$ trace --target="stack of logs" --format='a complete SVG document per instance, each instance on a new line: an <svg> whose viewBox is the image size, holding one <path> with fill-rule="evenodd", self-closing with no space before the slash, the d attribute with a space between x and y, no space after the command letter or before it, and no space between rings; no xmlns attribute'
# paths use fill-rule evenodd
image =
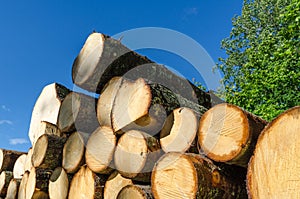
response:
<svg viewBox="0 0 300 199"><path fill-rule="evenodd" d="M42 198L65 199L81 199L104 198L108 199L191 198L296 198L300 197L299 168L300 158L297 154L300 147L300 107L295 107L287 111L268 124L267 122L234 105L223 103L211 107L212 102L210 96L185 79L176 75L164 67L128 49L118 41L100 33L91 33L73 64L72 75L74 84L88 91L99 94L98 98L72 91L57 83L46 86L42 91L34 106L29 132L29 136L33 147L26 153L4 150L0 151L0 197L10 199L17 198L21 199Z"/></svg>

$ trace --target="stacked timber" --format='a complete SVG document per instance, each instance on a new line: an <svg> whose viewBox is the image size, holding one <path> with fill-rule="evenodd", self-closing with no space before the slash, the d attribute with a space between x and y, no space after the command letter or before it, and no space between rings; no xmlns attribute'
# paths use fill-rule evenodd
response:
<svg viewBox="0 0 300 199"><path fill-rule="evenodd" d="M50 84L43 89L33 109L29 132L32 146L27 153L5 150L0 150L0 197L10 199L32 199L36 198L67 199L101 199L136 199L217 198L297 198L300 194L300 179L297 175L300 161L298 154L300 125L300 106L290 109L269 123L239 107L225 102L199 89L190 82L151 60L132 51L118 41L100 33L91 33L72 66L72 76L74 84L94 94L100 94L98 98L72 91L57 83Z"/></svg>

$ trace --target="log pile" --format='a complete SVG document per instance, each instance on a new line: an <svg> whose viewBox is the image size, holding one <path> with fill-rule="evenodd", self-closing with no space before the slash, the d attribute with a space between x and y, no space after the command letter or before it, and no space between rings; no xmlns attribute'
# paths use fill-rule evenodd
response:
<svg viewBox="0 0 300 199"><path fill-rule="evenodd" d="M300 136L300 107L296 107L285 112L269 124L260 118L234 105L228 104L220 100L211 100L209 94L199 89L187 80L178 76L164 67L130 50L118 41L100 33L91 33L73 64L72 75L74 84L88 91L100 94L98 99L81 93L73 92L58 83L47 85L42 91L33 109L29 133L32 147L25 153L0 149L0 197L10 199L52 198L57 199L88 199L97 198L114 199L139 198L143 199L210 198L298 198L300 189L298 165L300 161L298 153Z"/></svg>

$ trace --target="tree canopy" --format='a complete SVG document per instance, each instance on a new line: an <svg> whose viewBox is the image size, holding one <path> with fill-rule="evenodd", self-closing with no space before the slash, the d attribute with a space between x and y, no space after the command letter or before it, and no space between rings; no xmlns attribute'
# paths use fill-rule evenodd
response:
<svg viewBox="0 0 300 199"><path fill-rule="evenodd" d="M223 72L224 96L227 102L235 104L267 120L271 120L286 109L300 104L300 45L300 0L244 0L242 15L233 17L233 27L228 38L226 38L222 41L221 46L226 52L227 58L220 58L217 67Z"/></svg>

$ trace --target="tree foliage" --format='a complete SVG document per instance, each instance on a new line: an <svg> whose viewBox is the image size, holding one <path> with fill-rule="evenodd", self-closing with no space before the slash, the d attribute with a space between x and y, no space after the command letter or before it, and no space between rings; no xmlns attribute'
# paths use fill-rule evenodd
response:
<svg viewBox="0 0 300 199"><path fill-rule="evenodd" d="M222 48L226 50L227 58L221 58L217 66L224 74L223 81L225 90L224 94L227 102L235 104L268 120L272 119L285 110L289 108L300 104L300 45L300 0L244 0L244 3L241 16L235 16L233 19L233 27L229 37L224 39L221 44Z"/></svg>

